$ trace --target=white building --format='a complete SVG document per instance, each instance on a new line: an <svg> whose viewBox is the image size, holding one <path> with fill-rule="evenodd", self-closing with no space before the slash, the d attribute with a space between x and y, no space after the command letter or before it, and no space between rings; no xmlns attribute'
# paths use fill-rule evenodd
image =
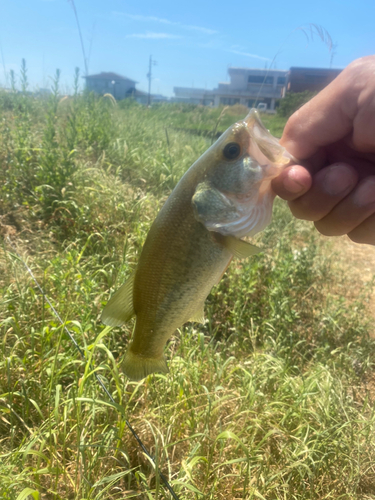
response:
<svg viewBox="0 0 375 500"><path fill-rule="evenodd" d="M275 108L276 101L284 95L285 91L287 72L286 70L274 70L260 69L238 68L233 67L228 69L230 78L230 82L219 83L217 89L209 90L196 88L174 87L175 97L173 101L215 106L240 104L251 107L257 104L263 103L268 111L273 112Z"/></svg>

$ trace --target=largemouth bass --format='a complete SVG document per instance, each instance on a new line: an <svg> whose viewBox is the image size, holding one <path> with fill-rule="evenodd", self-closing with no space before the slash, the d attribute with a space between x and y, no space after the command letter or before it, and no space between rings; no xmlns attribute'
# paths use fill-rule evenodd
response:
<svg viewBox="0 0 375 500"><path fill-rule="evenodd" d="M191 166L181 179L158 214L149 231L136 269L128 280L111 298L102 313L102 321L109 326L121 325L135 315L136 323L134 334L125 356L122 367L128 378L139 380L154 372L168 372L163 352L166 342L178 328L188 321L204 322L204 302L212 287L219 282L233 257L245 258L258 252L258 248L240 239L244 236L253 235L265 228L271 219L274 194L271 188L271 180L287 165L295 161L261 123L256 110L252 109L246 118L232 126Z"/></svg>

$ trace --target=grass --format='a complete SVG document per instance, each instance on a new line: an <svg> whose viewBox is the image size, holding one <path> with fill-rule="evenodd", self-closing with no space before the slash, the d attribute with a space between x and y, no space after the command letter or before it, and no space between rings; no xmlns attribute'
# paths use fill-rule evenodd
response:
<svg viewBox="0 0 375 500"><path fill-rule="evenodd" d="M152 499L171 498L161 485L157 469L166 475L180 499L375 499L374 341L370 335L374 329L367 308L372 283L354 293L327 242L318 237L310 223L294 220L283 202L276 203L273 223L258 237L265 252L246 261L236 261L206 301L206 324L186 324L171 340L167 349L170 374L151 376L139 384L127 380L119 368L134 325L110 329L100 323L100 314L112 290L124 281L135 266L146 235L154 217L180 176L211 142L212 132L233 123L243 110L229 109L218 120L222 110L176 105L146 109L128 101L116 105L109 99L77 94L61 101L56 73L53 94L48 101L38 100L26 93L0 94L1 117L0 148L0 229L3 239L0 257L1 327L0 386L0 493L2 499L103 499L126 498ZM5 239L8 235L24 260L28 263L64 321L111 392L118 406L112 405L98 387L92 371L82 359ZM126 426L127 418L155 457L155 465L145 456ZM278 136L284 123L277 117L267 117L267 127Z"/></svg>

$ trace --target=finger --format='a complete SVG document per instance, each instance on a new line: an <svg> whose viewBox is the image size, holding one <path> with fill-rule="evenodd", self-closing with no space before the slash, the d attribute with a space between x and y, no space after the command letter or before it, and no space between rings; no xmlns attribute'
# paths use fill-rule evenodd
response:
<svg viewBox="0 0 375 500"><path fill-rule="evenodd" d="M353 122L353 144L355 149L362 152L375 152L375 147L374 133L375 127L375 116L374 112L375 108L375 100L374 87L370 86L362 91L359 97L359 110Z"/></svg>
<svg viewBox="0 0 375 500"><path fill-rule="evenodd" d="M299 198L289 202L290 209L295 217L306 220L317 221L328 215L335 206L353 190L358 181L358 175L355 169L349 165L344 163L337 163L321 170L314 176L311 189Z"/></svg>
<svg viewBox="0 0 375 500"><path fill-rule="evenodd" d="M375 245L375 213L366 219L353 230L348 233L349 238L354 242L359 243Z"/></svg>
<svg viewBox="0 0 375 500"><path fill-rule="evenodd" d="M334 143L346 136L351 132L353 124L352 117L348 116L342 108L342 103L346 101L343 97L345 93L345 87L338 78L329 85L316 96L293 114L289 119L285 127L280 143L286 150L297 158L302 159L308 158L318 151L322 147Z"/></svg>
<svg viewBox="0 0 375 500"><path fill-rule="evenodd" d="M275 193L283 199L289 201L296 199L305 193L310 189L312 182L312 178L310 172L302 166L294 165L282 171L280 175L272 180L272 188Z"/></svg>
<svg viewBox="0 0 375 500"><path fill-rule="evenodd" d="M323 218L315 223L316 228L323 234L329 236L336 236L351 233L369 217L375 213L375 176L362 180L352 192L343 200L338 204Z"/></svg>

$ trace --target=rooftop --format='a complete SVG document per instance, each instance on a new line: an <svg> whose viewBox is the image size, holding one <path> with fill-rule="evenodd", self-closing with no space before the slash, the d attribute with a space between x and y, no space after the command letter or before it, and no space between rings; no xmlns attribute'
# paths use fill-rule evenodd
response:
<svg viewBox="0 0 375 500"><path fill-rule="evenodd" d="M254 72L252 71L257 71L265 73L285 73L289 70L277 69L258 68L238 67L229 67L228 70L228 72L235 71L241 71L241 72L245 71Z"/></svg>
<svg viewBox="0 0 375 500"><path fill-rule="evenodd" d="M101 79L119 81L125 81L123 80L129 81L135 83L139 83L127 77L125 77L116 73L112 72L102 72L98 74L84 76L83 78L90 79Z"/></svg>
<svg viewBox="0 0 375 500"><path fill-rule="evenodd" d="M290 67L289 71L295 70L302 71L311 71L318 72L316 71L329 72L335 73L343 71L341 70L343 69L324 68L308 67L307 67Z"/></svg>

